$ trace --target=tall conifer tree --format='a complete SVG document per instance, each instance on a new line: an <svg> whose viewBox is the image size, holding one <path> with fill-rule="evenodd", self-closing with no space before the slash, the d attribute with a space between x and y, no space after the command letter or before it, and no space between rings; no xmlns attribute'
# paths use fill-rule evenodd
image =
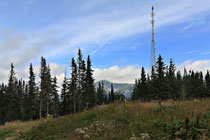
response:
<svg viewBox="0 0 210 140"><path fill-rule="evenodd" d="M44 57L41 57L41 61L40 76L41 81L40 86L40 91L41 89L40 94L40 105L39 118L41 119L43 116L43 112L42 114L43 110L43 102L45 98L47 93L47 88L46 90L47 85L46 80L47 82L47 68L46 61Z"/></svg>
<svg viewBox="0 0 210 140"><path fill-rule="evenodd" d="M82 60L81 73L81 103L82 101L81 105L81 109L84 109L82 108L86 107L87 99L86 90L87 92L87 88L86 75L87 77L86 69L86 65L84 60Z"/></svg>
<svg viewBox="0 0 210 140"><path fill-rule="evenodd" d="M56 117L58 116L59 110L59 96L57 88L58 88L57 83L57 79L58 78L54 77L52 83L52 110L51 108L53 116Z"/></svg>
<svg viewBox="0 0 210 140"><path fill-rule="evenodd" d="M157 75L157 84L156 82L158 91L157 94L158 100L163 100L168 99L169 93L169 91L167 91L167 85L164 77L165 75L165 69L166 69L165 65L163 61L163 59L161 55L159 55L156 67Z"/></svg>
<svg viewBox="0 0 210 140"><path fill-rule="evenodd" d="M7 122L6 117L6 108L5 108L7 103L6 102L6 94L5 90L6 92L5 88L6 88L4 84L1 84L0 87L0 125L4 125L5 123L6 120Z"/></svg>
<svg viewBox="0 0 210 140"><path fill-rule="evenodd" d="M78 72L77 73L78 78L77 82L78 80L77 89L78 94L77 97L78 95L77 101L78 99L78 106L77 104L78 111L81 111L82 105L82 86L83 78L82 80L83 67L84 69L83 64L83 60L82 56L83 58L81 50L79 48L78 53L77 63L78 69L77 67Z"/></svg>
<svg viewBox="0 0 210 140"><path fill-rule="evenodd" d="M115 100L114 91L113 84L111 84L111 90L110 94L111 98L111 102L114 102Z"/></svg>
<svg viewBox="0 0 210 140"><path fill-rule="evenodd" d="M146 74L143 66L141 72L140 87L140 92L139 90L140 94L140 98L143 102L144 101L148 100L148 91L147 87Z"/></svg>
<svg viewBox="0 0 210 140"><path fill-rule="evenodd" d="M90 105L90 107L94 107L96 103L96 99L95 88L94 84L93 71L91 67L92 67L91 60L90 61L90 57L88 54L87 63L87 74L86 79L87 85L87 89L86 94L87 92L88 101Z"/></svg>
<svg viewBox="0 0 210 140"><path fill-rule="evenodd" d="M178 86L176 78L175 73L176 70L175 65L172 59L170 59L169 72L167 78L166 76L167 83L166 83L169 89L170 95L170 97L168 98L177 99L179 98L179 93Z"/></svg>
<svg viewBox="0 0 210 140"><path fill-rule="evenodd" d="M20 112L19 107L18 95L17 90L17 80L15 76L16 72L15 72L13 63L11 63L11 68L9 78L7 90L7 94L6 101L7 102L6 109L7 115L6 117L8 121L13 121L17 119L20 119L17 113L15 112Z"/></svg>
<svg viewBox="0 0 210 140"><path fill-rule="evenodd" d="M79 98L78 93L79 95L78 91L77 87L78 89L78 78L77 71L78 73L77 68L77 64L75 62L74 58L72 58L71 71L71 79L69 87L68 100L69 105L71 100L70 98L72 97L73 103L73 111L75 114L78 110L78 106L77 108L78 102L78 96ZM69 111L71 109L70 106L68 107Z"/></svg>
<svg viewBox="0 0 210 140"><path fill-rule="evenodd" d="M205 80L206 92L206 96L209 97L210 97L210 77L209 70L207 70L207 72L205 76Z"/></svg>
<svg viewBox="0 0 210 140"><path fill-rule="evenodd" d="M68 93L67 86L68 86L66 74L66 70L65 69L65 74L64 79L62 84L61 97L62 102L61 103L61 108L60 113L61 111L61 115L65 115L66 114L67 100L67 91Z"/></svg>
<svg viewBox="0 0 210 140"><path fill-rule="evenodd" d="M48 114L51 114L49 112L50 108L49 103L50 105L52 94L52 84L51 71L50 73L51 70L49 65L47 66L46 77L46 82L45 80L46 84L46 96L45 94L46 98L46 116L47 118Z"/></svg>
<svg viewBox="0 0 210 140"><path fill-rule="evenodd" d="M36 91L36 87L35 76L33 69L33 65L31 64L30 63L29 74L28 89L28 95L27 108L28 108L26 112L29 112L27 113L29 116L28 120L29 119L37 119L37 114L36 114L38 109L37 102L38 102L37 97L38 96Z"/></svg>
<svg viewBox="0 0 210 140"><path fill-rule="evenodd" d="M133 91L131 95L131 99L133 100L137 100L138 99L137 95L138 91L138 81L139 80L135 79L135 82Z"/></svg>
<svg viewBox="0 0 210 140"><path fill-rule="evenodd" d="M104 94L103 83L98 82L100 83L98 83L97 94L97 101L98 105L100 105L104 103L105 100L104 97L105 99Z"/></svg>

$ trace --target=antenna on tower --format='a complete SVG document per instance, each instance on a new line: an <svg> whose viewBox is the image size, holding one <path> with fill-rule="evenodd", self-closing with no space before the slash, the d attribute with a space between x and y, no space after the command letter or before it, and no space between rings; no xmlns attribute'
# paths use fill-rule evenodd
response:
<svg viewBox="0 0 210 140"><path fill-rule="evenodd" d="M65 73L64 79L66 79L66 64L65 67L65 72L64 75Z"/></svg>
<svg viewBox="0 0 210 140"><path fill-rule="evenodd" d="M152 11L151 15L152 19L151 21L152 27L152 36L151 45L151 49L150 64L150 68L151 70L152 66L154 66L156 62L155 51L155 39L154 24L154 15L155 17L154 10L154 6L152 6Z"/></svg>

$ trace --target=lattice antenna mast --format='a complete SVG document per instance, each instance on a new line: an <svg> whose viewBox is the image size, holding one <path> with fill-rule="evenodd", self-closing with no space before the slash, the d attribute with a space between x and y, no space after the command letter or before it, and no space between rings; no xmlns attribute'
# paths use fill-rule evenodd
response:
<svg viewBox="0 0 210 140"><path fill-rule="evenodd" d="M65 80L66 78L66 65L65 67Z"/></svg>
<svg viewBox="0 0 210 140"><path fill-rule="evenodd" d="M152 19L151 23L152 25L152 33L151 48L151 54L150 58L151 56L150 61L150 70L151 68L151 67L155 65L156 61L155 52L155 38L154 23L154 16L155 16L154 12L154 8L152 5L152 11L151 15Z"/></svg>

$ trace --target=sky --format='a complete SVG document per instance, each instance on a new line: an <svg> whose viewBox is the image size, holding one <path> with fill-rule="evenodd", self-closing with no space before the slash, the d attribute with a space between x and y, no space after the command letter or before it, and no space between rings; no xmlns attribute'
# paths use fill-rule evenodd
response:
<svg viewBox="0 0 210 140"><path fill-rule="evenodd" d="M150 62L151 32L151 7L154 6L155 16L155 30L156 56L161 55L167 65L171 57L176 64L177 70L183 71L184 68L206 72L210 67L210 5L210 0L178 0L174 1L170 0L75 0L10 0L0 1L0 82L7 82L11 63L13 62L17 73L17 77L27 80L29 75L28 72L29 64L33 63L35 73L38 80L41 56L44 56L51 68L52 75L57 77L60 85L63 81L65 68L70 72L71 57L77 57L78 47L82 50L84 60L90 54L94 71L94 77L96 81L105 79L117 83L134 83L135 79L140 77L140 69L143 65L148 71Z"/></svg>

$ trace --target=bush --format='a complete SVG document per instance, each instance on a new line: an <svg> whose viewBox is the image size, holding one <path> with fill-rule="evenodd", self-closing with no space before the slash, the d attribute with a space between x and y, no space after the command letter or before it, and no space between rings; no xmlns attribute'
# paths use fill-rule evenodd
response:
<svg viewBox="0 0 210 140"><path fill-rule="evenodd" d="M189 120L189 123L186 122L188 122L187 119L185 121L181 120L179 120L167 125L166 130L166 132L170 135L170 139L172 139L179 138L184 140L185 139L189 139L198 140L208 131L207 126L205 122L200 120L198 125L196 118L194 119Z"/></svg>
<svg viewBox="0 0 210 140"><path fill-rule="evenodd" d="M118 120L117 118L117 122L122 122L120 123L126 124L130 123L130 121L128 117L126 116L121 116Z"/></svg>

